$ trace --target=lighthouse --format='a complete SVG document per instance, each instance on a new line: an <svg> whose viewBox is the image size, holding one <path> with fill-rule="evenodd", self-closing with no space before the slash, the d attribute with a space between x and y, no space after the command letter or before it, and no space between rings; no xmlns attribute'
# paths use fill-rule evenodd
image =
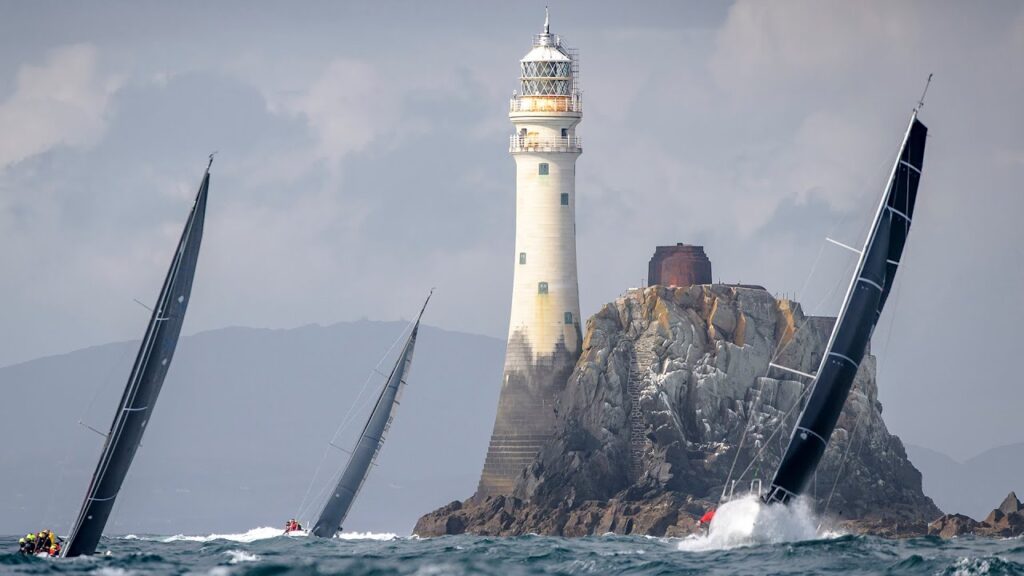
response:
<svg viewBox="0 0 1024 576"><path fill-rule="evenodd" d="M509 117L515 129L509 140L509 151L516 164L516 237L513 257L514 279L506 356L496 419L478 489L479 495L510 494L517 478L551 436L555 422L554 399L565 386L579 356L581 339L575 236L575 165L583 147L575 131L582 117L581 93L579 89L577 52L564 46L560 37L551 33L546 11L543 33L534 36L532 48L520 62L520 84L510 101Z"/></svg>

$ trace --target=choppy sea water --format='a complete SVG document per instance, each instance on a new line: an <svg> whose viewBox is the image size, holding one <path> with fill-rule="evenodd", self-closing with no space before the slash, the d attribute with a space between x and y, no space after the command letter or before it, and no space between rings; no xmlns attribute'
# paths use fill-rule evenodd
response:
<svg viewBox="0 0 1024 576"><path fill-rule="evenodd" d="M118 576L141 574L257 575L300 574L393 575L569 575L592 574L653 575L707 574L916 574L939 575L1024 574L1024 539L1001 540L962 538L945 541L934 537L898 540L856 536L838 536L794 542L752 544L723 548L710 547L706 539L671 539L611 535L571 539L535 536L508 538L456 536L425 539L366 534L330 539L276 536L277 528L266 528L235 535L103 538L101 555L70 559L25 558L16 553L17 537L0 537L0 549L13 552L0 554L0 574L82 574Z"/></svg>

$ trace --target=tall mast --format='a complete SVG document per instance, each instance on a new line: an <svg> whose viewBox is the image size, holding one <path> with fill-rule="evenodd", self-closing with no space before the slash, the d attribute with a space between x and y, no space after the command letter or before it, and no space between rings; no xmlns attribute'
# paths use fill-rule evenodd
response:
<svg viewBox="0 0 1024 576"><path fill-rule="evenodd" d="M820 365L812 383L810 395L791 436L789 444L764 499L769 502L786 502L802 493L813 476L833 432L873 332L892 287L910 228L922 169L927 128L916 118L922 101L914 110L852 278Z"/></svg>
<svg viewBox="0 0 1024 576"><path fill-rule="evenodd" d="M64 557L93 554L145 431L174 354L188 305L202 237L213 154L208 165L149 322L138 353L80 511L62 553Z"/></svg>
<svg viewBox="0 0 1024 576"><path fill-rule="evenodd" d="M394 417L396 407L409 375L420 322L433 291L424 303L398 358L352 451L350 458L335 487L325 503L311 531L314 536L329 538L339 531L367 477L370 468L383 444L388 429Z"/></svg>

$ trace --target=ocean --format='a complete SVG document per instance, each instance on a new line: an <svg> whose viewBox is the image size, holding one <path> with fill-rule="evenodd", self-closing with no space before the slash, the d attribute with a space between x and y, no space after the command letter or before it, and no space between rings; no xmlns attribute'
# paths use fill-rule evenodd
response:
<svg viewBox="0 0 1024 576"><path fill-rule="evenodd" d="M256 575L316 574L375 575L580 575L783 574L787 575L820 574L1024 575L1024 539L978 539L969 537L945 540L934 537L894 540L866 536L834 535L805 541L750 543L722 547L711 539L694 537L679 539L610 535L571 539L536 536L508 538L457 536L424 539L383 534L345 534L333 539L282 536L279 528L259 528L240 534L197 536L127 536L102 539L100 555L70 559L24 558L17 553L17 537L0 537L0 574L83 574L103 576L126 576L135 574Z"/></svg>

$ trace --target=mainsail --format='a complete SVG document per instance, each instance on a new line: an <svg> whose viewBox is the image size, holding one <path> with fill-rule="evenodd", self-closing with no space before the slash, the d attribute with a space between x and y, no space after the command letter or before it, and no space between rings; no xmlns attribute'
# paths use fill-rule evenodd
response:
<svg viewBox="0 0 1024 576"><path fill-rule="evenodd" d="M809 398L792 433L789 444L767 492L763 497L766 502L786 502L802 493L813 476L826 448L846 400L872 334L893 284L910 228L922 168L927 129L918 119L915 109L849 287L840 313L812 384Z"/></svg>
<svg viewBox="0 0 1024 576"><path fill-rule="evenodd" d="M333 491L327 499L310 533L316 536L330 538L338 532L366 478L369 470L383 444L385 435L393 418L395 409L409 373L421 318L429 300L428 296L406 341L385 385L382 390L345 467Z"/></svg>
<svg viewBox="0 0 1024 576"><path fill-rule="evenodd" d="M63 557L72 557L94 553L117 496L137 450L173 357L188 304L201 243L210 177L208 165L148 325L126 386L79 514L62 552Z"/></svg>

